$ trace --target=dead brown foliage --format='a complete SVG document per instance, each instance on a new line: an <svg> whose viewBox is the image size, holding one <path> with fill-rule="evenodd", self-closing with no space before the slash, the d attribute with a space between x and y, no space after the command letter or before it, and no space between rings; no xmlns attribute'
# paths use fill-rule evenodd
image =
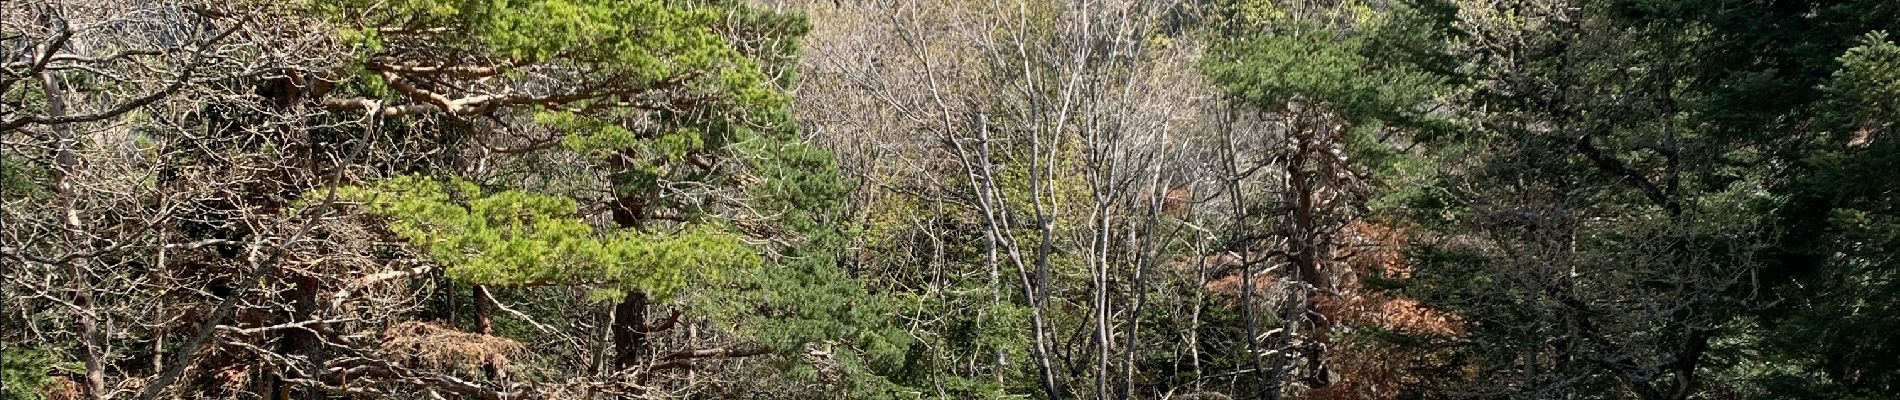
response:
<svg viewBox="0 0 1900 400"><path fill-rule="evenodd" d="M1379 340L1361 333L1380 330L1408 334L1455 336L1464 333L1465 325L1455 316L1423 306L1416 300L1365 288L1361 278L1376 271L1387 279L1402 280L1411 278L1413 271L1405 262L1402 252L1406 237L1404 230L1374 223L1356 222L1346 227L1344 236L1354 251L1351 257L1338 264L1347 270L1339 281L1339 296L1326 299L1322 306L1325 313L1352 328L1335 346L1328 360L1338 379L1329 386L1307 390L1302 397L1312 399L1395 399L1405 387L1413 386L1427 378L1413 372L1429 363L1436 356L1430 352L1399 346Z"/></svg>
<svg viewBox="0 0 1900 400"><path fill-rule="evenodd" d="M398 324L385 330L382 339L383 350L399 363L427 368L457 370L478 370L483 364L506 365L524 354L525 346L517 341L503 337L463 332L436 324L412 321Z"/></svg>

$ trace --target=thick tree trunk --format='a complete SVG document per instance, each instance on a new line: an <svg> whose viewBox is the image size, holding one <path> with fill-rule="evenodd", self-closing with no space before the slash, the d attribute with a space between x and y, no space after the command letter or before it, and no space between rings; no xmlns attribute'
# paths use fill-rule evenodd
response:
<svg viewBox="0 0 1900 400"><path fill-rule="evenodd" d="M492 296L484 285L474 285L472 289L472 302L474 307L476 322L476 331L483 335L494 335L493 319L493 315L495 308L495 301Z"/></svg>
<svg viewBox="0 0 1900 400"><path fill-rule="evenodd" d="M615 350L615 367L622 369L640 365L647 352L648 342L648 334L644 329L647 307L650 302L645 293L634 292L627 295L614 309L612 333Z"/></svg>
<svg viewBox="0 0 1900 400"><path fill-rule="evenodd" d="M631 291L612 310L611 334L614 347L614 367L623 370L640 364L647 351L648 343L645 322L650 301L646 293ZM641 229L647 219L649 202L646 198L636 193L624 193L617 195L610 207L612 219L620 229L637 230Z"/></svg>
<svg viewBox="0 0 1900 400"><path fill-rule="evenodd" d="M474 285L472 289L472 301L476 315L476 331L485 336L491 336L495 334L493 315L498 303L484 285ZM500 380L505 378L500 367L491 360L485 360L482 368L485 378L492 380Z"/></svg>
<svg viewBox="0 0 1900 400"><path fill-rule="evenodd" d="M293 310L288 319L290 323L306 321L316 318L321 282L316 277L300 275L288 278L294 283L292 291L286 295ZM307 370L313 373L321 374L320 341L316 334L307 329L289 329L284 331L278 350L280 354L303 356L308 364ZM318 380L321 376L304 376L298 368L292 367L279 372L283 375L277 379L275 394L279 399L318 398L314 392L299 392L294 385L282 380L284 378L298 378ZM313 325L309 329L321 329L320 325Z"/></svg>
<svg viewBox="0 0 1900 400"><path fill-rule="evenodd" d="M1295 116L1291 131L1294 148L1287 166L1290 193L1293 205L1291 212L1293 234L1290 243L1293 248L1289 251L1297 272L1297 280L1317 290L1304 296L1303 304L1294 318L1307 321L1310 325L1311 346L1304 352L1310 370L1309 381L1321 386L1329 384L1324 364L1324 353L1329 341L1331 322L1321 311L1320 302L1332 285L1322 269L1321 243L1325 238L1319 226L1321 215L1319 177L1314 170L1309 169L1310 164L1325 163L1314 154L1331 147L1330 143L1322 141L1328 134L1301 116Z"/></svg>

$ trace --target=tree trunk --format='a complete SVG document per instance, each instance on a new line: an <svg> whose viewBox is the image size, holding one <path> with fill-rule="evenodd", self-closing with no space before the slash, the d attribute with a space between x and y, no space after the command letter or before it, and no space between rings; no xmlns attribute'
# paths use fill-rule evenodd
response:
<svg viewBox="0 0 1900 400"><path fill-rule="evenodd" d="M648 335L643 329L646 317L646 311L649 301L645 293L636 292L627 294L625 298L614 307L612 333L615 349L615 366L621 370L640 364L646 352Z"/></svg>
<svg viewBox="0 0 1900 400"><path fill-rule="evenodd" d="M631 291L613 308L611 330L615 353L614 362L615 368L623 370L641 363L648 347L647 334L645 330L646 310L650 301L646 293ZM619 194L611 206L612 218L620 229L637 230L642 228L647 216L648 200L638 194Z"/></svg>
<svg viewBox="0 0 1900 400"><path fill-rule="evenodd" d="M1317 126L1319 121L1311 121L1296 114L1291 129L1294 150L1286 167L1293 206L1291 212L1293 235L1289 252L1297 271L1297 279L1317 291L1306 294L1297 316L1290 316L1310 323L1311 347L1304 351L1313 381L1320 387L1328 383L1324 366L1324 354L1330 334L1331 322L1321 311L1319 300L1326 296L1331 285L1330 280L1321 269L1320 243L1324 238L1318 225L1323 211L1319 202L1319 178L1314 170L1309 170L1309 164L1327 162L1314 154L1330 146L1321 139L1329 136Z"/></svg>
<svg viewBox="0 0 1900 400"><path fill-rule="evenodd" d="M476 331L485 336L491 336L495 335L493 315L498 304L485 285L473 285L472 290L472 301L474 308L476 320ZM499 380L504 378L500 367L491 360L484 360L482 368L485 377L491 380Z"/></svg>
<svg viewBox="0 0 1900 400"><path fill-rule="evenodd" d="M315 317L322 282L315 277L304 275L288 277L295 284L288 296L293 310L288 319L291 322L309 321ZM315 333L305 329L289 329L284 331L278 350L279 354L303 356L308 366L308 371L314 374L322 374L319 340ZM281 399L305 398L310 399L318 398L314 392L298 392L293 385L283 381L282 378L298 378L320 380L321 376L306 376L294 366L283 371L275 383L277 387L276 395ZM308 329L322 329L317 325L312 325Z"/></svg>
<svg viewBox="0 0 1900 400"><path fill-rule="evenodd" d="M74 293L72 304L78 314L79 342L82 348L82 359L86 369L84 378L88 398L99 399L105 395L104 362L104 338L98 330L97 314L94 309L94 290L84 256L66 262L68 277L74 281ZM53 125L56 136L56 184L69 244L80 247L90 241L84 237L77 204L78 197L71 176L78 167L76 151L77 141L70 124ZM61 86L54 72L49 70L40 73L48 115L57 118L65 115L66 109ZM44 50L48 53L59 50L49 48Z"/></svg>

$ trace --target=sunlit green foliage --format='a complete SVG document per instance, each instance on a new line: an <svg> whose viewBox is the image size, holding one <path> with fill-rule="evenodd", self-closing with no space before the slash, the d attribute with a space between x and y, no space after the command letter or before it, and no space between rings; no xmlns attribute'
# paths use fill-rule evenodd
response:
<svg viewBox="0 0 1900 400"><path fill-rule="evenodd" d="M1227 91L1236 96L1261 105L1282 108L1290 101L1311 102L1334 110L1355 123L1377 123L1381 121L1420 123L1429 121L1424 112L1443 88L1443 78L1401 66L1384 65L1372 61L1363 53L1365 42L1359 37L1339 38L1327 31L1314 30L1298 33L1280 34L1241 39L1227 44L1207 66L1208 74Z"/></svg>
<svg viewBox="0 0 1900 400"><path fill-rule="evenodd" d="M1861 135L1871 135L1875 132L1892 132L1900 122L1900 47L1893 42L1886 31L1877 31L1866 34L1858 46L1849 49L1837 59L1841 66L1830 78L1823 90L1836 109L1852 115L1846 123L1859 125L1850 127L1865 130ZM1869 141L1874 138L1868 137L1858 140Z"/></svg>
<svg viewBox="0 0 1900 400"><path fill-rule="evenodd" d="M785 100L771 89L758 61L732 45L728 35L746 30L798 33L808 29L802 19L753 8L735 0L685 3L653 0L624 1L602 0L403 0L397 1L319 0L313 6L343 27L343 37L360 43L367 54L398 50L397 57L416 50L465 54L479 60L500 64L553 63L584 67L588 76L612 79L625 86L681 86L691 90L723 93L739 104L775 103ZM425 43L399 37L417 33L431 33ZM444 60L464 63L471 58Z"/></svg>
<svg viewBox="0 0 1900 400"><path fill-rule="evenodd" d="M683 287L691 279L717 279L733 271L754 268L761 262L758 256L738 237L709 226L694 226L678 232L657 234L628 231L599 233L578 218L577 204L571 199L512 190L486 191L470 181L450 180L446 182L421 176L404 176L384 180L370 187L354 187L338 190L341 196L365 203L370 211L391 218L390 229L446 268L450 277L472 284L507 286L544 285L591 285L610 290L636 290L664 297Z"/></svg>
<svg viewBox="0 0 1900 400"><path fill-rule="evenodd" d="M1443 106L1458 80L1453 61L1442 49L1453 36L1446 5L1434 0L1400 2L1378 10L1362 6L1321 7L1316 15L1295 15L1269 2L1241 2L1242 26L1258 26L1216 41L1213 52L1204 60L1203 71L1224 94L1257 109L1275 113L1312 108L1342 122L1342 145L1355 164L1382 181L1413 180L1433 172L1431 167L1400 153L1381 140L1400 130L1412 141L1430 140L1462 129L1447 115L1432 110ZM1429 194L1416 185L1400 185L1380 196L1375 205L1386 206ZM1326 23L1353 26L1352 33L1341 34Z"/></svg>

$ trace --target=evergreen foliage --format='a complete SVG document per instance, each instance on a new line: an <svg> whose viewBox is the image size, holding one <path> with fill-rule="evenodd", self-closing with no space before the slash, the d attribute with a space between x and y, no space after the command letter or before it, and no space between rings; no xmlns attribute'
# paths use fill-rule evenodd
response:
<svg viewBox="0 0 1900 400"><path fill-rule="evenodd" d="M378 0L214 1L43 0L0 6L0 282L0 399L1002 399L1900 399L1900 156L1900 2L1889 0L1344 0L817 2L726 0Z"/></svg>
<svg viewBox="0 0 1900 400"><path fill-rule="evenodd" d="M63 389L53 377L84 369L78 363L62 360L57 352L40 349L26 348L7 348L0 356L0 389L0 398L11 400L47 400Z"/></svg>
<svg viewBox="0 0 1900 400"><path fill-rule="evenodd" d="M715 280L733 272L756 268L761 260L739 237L707 225L686 228L681 231L649 234L631 231L599 233L578 218L577 204L571 199L512 190L484 192L477 184L459 180L441 181L419 176L403 176L383 180L372 186L339 189L339 195L366 203L373 212L391 218L390 229L442 265L450 277L468 284L501 286L566 285L599 286L616 299L627 291L641 291L665 298L692 281Z"/></svg>

